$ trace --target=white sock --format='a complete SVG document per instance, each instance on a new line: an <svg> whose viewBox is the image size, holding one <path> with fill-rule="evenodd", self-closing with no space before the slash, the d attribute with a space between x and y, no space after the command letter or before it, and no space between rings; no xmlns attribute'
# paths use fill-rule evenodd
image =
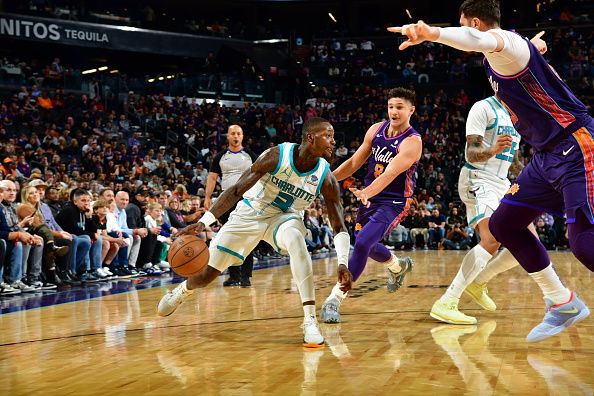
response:
<svg viewBox="0 0 594 396"><path fill-rule="evenodd" d="M398 273L402 271L399 260L395 255L392 255L391 259L384 263L393 273Z"/></svg>
<svg viewBox="0 0 594 396"><path fill-rule="evenodd" d="M534 273L528 273L538 285L543 293L544 297L550 300L555 304L562 304L568 302L571 296L570 290L563 286L551 263L551 264L542 270Z"/></svg>
<svg viewBox="0 0 594 396"><path fill-rule="evenodd" d="M340 289L341 285L338 281L333 288L331 292L331 293L326 300L327 301L333 298L337 298L340 302L347 297L348 292L342 292Z"/></svg>
<svg viewBox="0 0 594 396"><path fill-rule="evenodd" d="M483 271L476 277L475 282L479 284L485 284L494 277L499 274L506 271L519 265L519 264L515 258L508 249L504 249L494 256L487 264Z"/></svg>
<svg viewBox="0 0 594 396"><path fill-rule="evenodd" d="M187 280L182 281L179 286L181 288L184 293L188 294L192 294L194 291L187 288Z"/></svg>
<svg viewBox="0 0 594 396"><path fill-rule="evenodd" d="M440 300L443 302L448 298L453 297L459 299L465 289L485 267L492 255L479 244L478 244L465 255L459 270L451 284Z"/></svg>
<svg viewBox="0 0 594 396"><path fill-rule="evenodd" d="M316 315L316 309L315 305L303 305L303 309L305 318L307 318L311 316L315 317Z"/></svg>

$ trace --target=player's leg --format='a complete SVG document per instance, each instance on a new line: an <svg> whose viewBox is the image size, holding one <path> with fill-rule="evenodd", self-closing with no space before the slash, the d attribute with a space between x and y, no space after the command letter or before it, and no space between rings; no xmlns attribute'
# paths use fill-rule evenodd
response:
<svg viewBox="0 0 594 396"><path fill-rule="evenodd" d="M538 341L563 331L568 325L572 324L571 319L566 321L567 314L557 315L555 307L560 307L582 301L577 298L573 298L573 293L562 284L551 263L547 252L544 246L536 236L526 227L543 211L558 212L564 207L563 197L547 179L555 171L548 168L548 154L542 153L536 153L527 167L523 170L516 183L504 198L492 217L489 226L493 236L508 249L539 286L544 296L547 309L543 322L534 328L527 337L527 341Z"/></svg>
<svg viewBox="0 0 594 396"><path fill-rule="evenodd" d="M543 294L547 309L543 322L536 326L527 336L527 341L532 342L539 341L560 333L564 329L589 315L589 310L577 295L564 286L553 268L546 250L538 238L531 233L526 227L512 226L511 230L505 224L509 225L516 222L525 224L526 220L530 221L542 211L503 203L493 215L491 226L491 230L495 237L501 240L518 260L522 266L539 286ZM504 235L506 234L513 235L513 237Z"/></svg>
<svg viewBox="0 0 594 396"><path fill-rule="evenodd" d="M304 314L303 329L304 333L303 342L304 347L319 347L324 345L324 339L320 332L316 317L315 296L315 290L313 276L312 261L305 242L304 237L306 233L305 227L301 219L283 216L274 226L272 238L273 246L282 252L288 252L290 259L290 267L300 295Z"/></svg>
<svg viewBox="0 0 594 396"><path fill-rule="evenodd" d="M444 294L433 304L430 314L434 319L453 324L476 324L476 318L466 315L458 310L459 300L462 294L484 268L492 257L497 251L499 244L489 230L488 225L490 216L498 205L501 197L507 188L507 184L491 181L488 174L466 168L463 168L460 173L459 182L459 194L466 207L469 226L474 227L480 238L480 242L466 254L454 279ZM487 298L486 287L480 295L482 306L491 310L495 309L494 303Z"/></svg>
<svg viewBox="0 0 594 396"><path fill-rule="evenodd" d="M382 243L378 242L373 248L370 253L370 258L380 262L384 263L387 275L387 288L388 292L394 292L401 288L403 284L405 276L413 270L414 264L412 258L408 256L398 257L387 249ZM398 207L395 212L396 216L384 233L384 235L388 235L394 228L398 226L401 220L407 215L411 200L407 200L405 207Z"/></svg>
<svg viewBox="0 0 594 396"><path fill-rule="evenodd" d="M475 228L480 237L480 242L466 254L454 279L446 291L433 305L430 314L433 318L447 323L456 324L476 324L476 318L466 315L458 310L458 306L459 300L462 294L475 278L485 267L498 248L499 244L488 230L488 218L483 217ZM486 309L494 310L489 305Z"/></svg>
<svg viewBox="0 0 594 396"><path fill-rule="evenodd" d="M391 267L397 274L403 271L406 264L401 265L397 258L393 258L392 254L381 242L384 237L389 230L398 224L399 220L406 215L408 208L408 204L396 205L384 205L379 204L373 204L368 208L361 206L357 215L355 239L352 255L349 261L348 267L352 274L355 281L359 278L363 271L369 258Z"/></svg>
<svg viewBox="0 0 594 396"><path fill-rule="evenodd" d="M228 268L228 273L229 277L223 282L223 286L240 286L240 266L232 266ZM217 219L223 225L228 221L230 213L235 209L231 208Z"/></svg>
<svg viewBox="0 0 594 396"><path fill-rule="evenodd" d="M478 300L479 293L484 287L486 291L486 284L493 278L499 274L502 273L519 265L519 263L507 248L504 248L497 253L487 264L484 270L479 273L475 280L465 291L480 305L484 307ZM535 235L537 235L533 222L527 228Z"/></svg>
<svg viewBox="0 0 594 396"><path fill-rule="evenodd" d="M241 265L247 253L251 252L262 238L267 227L266 223L257 219L247 218L235 214L228 222L223 225L211 243L209 249L209 263L198 273L188 278L162 297L156 312L161 316L167 316L173 313L182 302L193 294L193 289L205 287L220 275L223 271L231 266Z"/></svg>
<svg viewBox="0 0 594 396"><path fill-rule="evenodd" d="M250 279L252 276L254 262L253 259L254 255L253 251L248 254L243 263L240 267L240 287L251 287L251 283Z"/></svg>
<svg viewBox="0 0 594 396"><path fill-rule="evenodd" d="M370 222L371 215L375 212L376 206L372 204L370 207L361 206L359 207L355 224L355 241L351 256L348 262L348 267L353 277L353 281L357 280L365 268L371 250L381 239L387 228L387 223ZM320 317L325 323L341 323L340 308L341 303L347 298L348 292L343 292L340 288L341 284L337 282L332 289L330 294L322 305ZM390 257L390 252L383 258Z"/></svg>

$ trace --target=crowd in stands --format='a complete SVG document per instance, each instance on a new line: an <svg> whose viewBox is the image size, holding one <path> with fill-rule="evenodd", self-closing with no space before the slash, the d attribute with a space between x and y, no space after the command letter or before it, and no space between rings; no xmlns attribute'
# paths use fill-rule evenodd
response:
<svg viewBox="0 0 594 396"><path fill-rule="evenodd" d="M4 0L4 11L45 17L105 24L133 26L141 28L212 36L257 39L288 38L297 26L293 24L282 23L271 18L276 11L271 9L266 10L262 9L257 18L249 22L243 17L247 11L245 4L228 8L224 16L209 7L194 8L180 7L178 3L146 2L140 4L113 1L97 2L62 0ZM534 9L527 5L507 16L509 26L535 26L584 25L591 24L593 7L589 2L576 0L541 2ZM373 18L362 18L357 22L358 27L335 23L324 25L317 24L314 32L320 37L348 37L354 35L376 36L384 34L383 28L394 22L394 15L379 15ZM430 10L423 10L422 18L431 18ZM443 8L438 7L434 13L440 12ZM433 17L444 18L443 14ZM326 18L326 12L321 12ZM352 12L357 12L355 7Z"/></svg>
<svg viewBox="0 0 594 396"><path fill-rule="evenodd" d="M2 199L0 234L0 257L3 280L0 293L6 295L122 277L159 274L170 269L165 258L172 232L200 219L203 212L202 199L209 167L216 152L226 147L226 131L230 124L241 124L245 134L244 145L259 154L269 147L284 141L298 142L303 121L320 115L333 123L337 132L336 167L357 149L365 130L385 116L388 86L345 83L312 87L304 103L266 106L246 102L243 106L225 106L179 97L169 100L163 95L140 95L130 92L123 102L100 100L99 95L75 94L32 76L19 90L3 90L0 97L0 188ZM465 118L472 103L479 98L452 83L450 88L433 89L419 96L411 123L423 136L424 151L417 172L417 184L408 216L386 238L386 243L396 249L467 249L477 242L472 229L468 228L463 206L456 194L458 173L464 162ZM332 249L332 234L322 200L318 199L305 214L308 247L314 254ZM541 239L549 249L567 248L566 230L563 219L543 215L535 224ZM353 238L358 203L347 187L360 185L365 168L342 183L345 220ZM578 39L579 51L570 43L568 49L589 66L581 68L580 80L592 78L592 39ZM530 157L530 149L523 145L524 160ZM57 59L50 63L50 72L61 63ZM217 227L201 236L208 241ZM376 52L373 45L357 51ZM591 104L591 96L583 99Z"/></svg>
<svg viewBox="0 0 594 396"><path fill-rule="evenodd" d="M114 25L132 26L146 29L229 38L252 39L260 39L281 38L284 33L281 25L268 23L264 21L248 26L242 18L233 18L229 15L222 17L214 17L204 13L191 17L184 7L169 6L161 4L144 4L140 6L133 4L114 2L90 5L86 2L74 2L67 0L50 1L44 0L20 1L8 2L5 6L5 11L14 13L31 15L49 18Z"/></svg>

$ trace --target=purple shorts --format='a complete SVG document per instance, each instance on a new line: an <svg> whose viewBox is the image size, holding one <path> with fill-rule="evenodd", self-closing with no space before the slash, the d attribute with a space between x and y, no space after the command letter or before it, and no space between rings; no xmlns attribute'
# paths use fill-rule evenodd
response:
<svg viewBox="0 0 594 396"><path fill-rule="evenodd" d="M528 207L561 216L565 215L567 224L575 222L577 212L581 209L591 223L594 224L594 118L589 123L563 140L551 152L537 152L501 201L508 204Z"/></svg>
<svg viewBox="0 0 594 396"><path fill-rule="evenodd" d="M379 202L372 202L368 208L363 205L360 205L357 215L355 226L355 233L357 233L369 222L385 223L385 229L382 238L386 235L407 215L410 204L413 201L410 199L402 198L395 201Z"/></svg>

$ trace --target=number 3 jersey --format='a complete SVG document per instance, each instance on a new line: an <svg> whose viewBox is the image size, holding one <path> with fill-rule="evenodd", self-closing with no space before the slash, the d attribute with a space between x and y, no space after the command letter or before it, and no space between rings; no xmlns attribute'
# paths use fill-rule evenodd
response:
<svg viewBox="0 0 594 396"><path fill-rule="evenodd" d="M275 169L263 177L250 189L244 195L243 203L254 209L258 214L265 217L289 212L300 213L307 209L319 194L324 180L329 169L329 164L324 158L319 158L316 166L310 172L300 173L293 164L293 151L298 149L297 144L289 143L284 143L279 145L280 150L278 163Z"/></svg>
<svg viewBox="0 0 594 396"><path fill-rule="evenodd" d="M405 139L412 136L420 137L419 133L411 127L408 128L398 135L389 138L386 133L390 125L390 121L384 121L379 127L372 140L372 152L368 160L368 172L364 179L365 186L369 186L373 181L383 173L391 161L398 154L400 146ZM370 201L375 202L391 201L395 200L399 202L412 196L416 180L416 169L418 165L417 160L410 168L400 174L378 194L372 197Z"/></svg>
<svg viewBox="0 0 594 396"><path fill-rule="evenodd" d="M483 148L486 149L494 146L499 136L504 135L509 135L513 138L512 146L501 153L494 156L484 162L470 162L466 154L467 167L484 171L501 179L507 179L509 168L513 160L516 151L519 147L521 138L519 134L515 129L509 114L500 102L493 96L476 102L472 107L469 113L466 125L466 136L473 135L479 135L483 137Z"/></svg>

